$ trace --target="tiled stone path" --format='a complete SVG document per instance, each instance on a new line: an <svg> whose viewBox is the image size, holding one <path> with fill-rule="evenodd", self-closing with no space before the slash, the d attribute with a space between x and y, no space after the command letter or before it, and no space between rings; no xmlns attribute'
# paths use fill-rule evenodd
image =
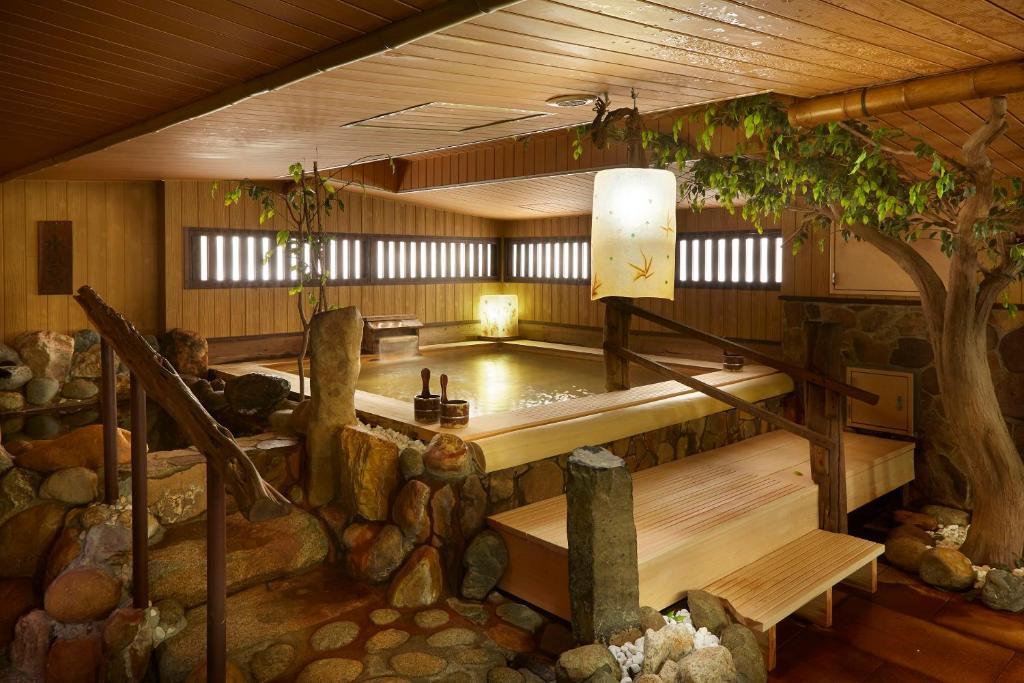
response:
<svg viewBox="0 0 1024 683"><path fill-rule="evenodd" d="M871 597L837 594L832 629L822 629L789 619L780 624L778 666L768 679L775 683L901 683L937 681L955 683L1024 683L1024 616L995 612L978 603L969 602L961 595L939 591L890 567L880 565L879 591Z"/></svg>

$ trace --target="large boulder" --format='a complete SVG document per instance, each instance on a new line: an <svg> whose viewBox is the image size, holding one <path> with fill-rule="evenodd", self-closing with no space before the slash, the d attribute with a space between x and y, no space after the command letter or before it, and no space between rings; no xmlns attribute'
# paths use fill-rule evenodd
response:
<svg viewBox="0 0 1024 683"><path fill-rule="evenodd" d="M102 361L101 346L98 344L80 352L76 352L72 358L70 369L70 377L85 380L94 380L99 379L102 375Z"/></svg>
<svg viewBox="0 0 1024 683"><path fill-rule="evenodd" d="M970 559L955 549L940 547L928 550L923 554L919 570L922 580L931 585L943 589L955 591L962 591L970 589L975 581L975 573Z"/></svg>
<svg viewBox="0 0 1024 683"><path fill-rule="evenodd" d="M446 479L463 478L474 472L476 455L473 443L469 444L454 434L442 433L434 436L423 454L423 461L426 471L436 477Z"/></svg>
<svg viewBox="0 0 1024 683"><path fill-rule="evenodd" d="M74 352L79 353L85 351L99 344L101 340L99 334L94 330L87 328L83 328L72 333L74 341Z"/></svg>
<svg viewBox="0 0 1024 683"><path fill-rule="evenodd" d="M699 590L692 590L687 593L687 605L690 613L694 628L699 629L703 627L715 635L720 635L731 622L720 599L709 593Z"/></svg>
<svg viewBox="0 0 1024 683"><path fill-rule="evenodd" d="M224 391L224 396L232 410L241 415L252 416L260 418L266 418L289 396L291 389L291 383L285 378L262 373L249 373L233 379L228 382Z"/></svg>
<svg viewBox="0 0 1024 683"><path fill-rule="evenodd" d="M463 557L465 571L461 586L461 594L467 599L482 600L499 582L508 565L508 552L504 541L498 533L486 529L471 540Z"/></svg>
<svg viewBox="0 0 1024 683"><path fill-rule="evenodd" d="M694 650L679 661L679 677L680 683L734 683L739 679L731 654L727 648L720 646L713 646L706 648Z"/></svg>
<svg viewBox="0 0 1024 683"><path fill-rule="evenodd" d="M86 623L107 617L120 602L122 585L121 581L99 567L83 566L66 571L56 578L46 590L44 605L46 612L57 621L65 623Z"/></svg>
<svg viewBox="0 0 1024 683"><path fill-rule="evenodd" d="M391 503L399 483L399 450L396 444L361 427L349 425L341 429L340 442L341 461L340 466L340 499L349 512L369 521L384 521L388 519Z"/></svg>
<svg viewBox="0 0 1024 683"><path fill-rule="evenodd" d="M294 508L288 515L258 523L249 523L239 513L227 517L227 584L230 592L284 575L303 571L321 563L327 555L328 543L322 527L314 516ZM150 550L150 568L151 596L154 602L169 598L175 598L189 607L206 601L206 541L201 522L170 528L161 542Z"/></svg>
<svg viewBox="0 0 1024 683"><path fill-rule="evenodd" d="M762 651L759 646L755 635L750 629L740 624L731 624L724 629L721 635L721 645L729 650L738 675L738 683L766 683L768 674Z"/></svg>
<svg viewBox="0 0 1024 683"><path fill-rule="evenodd" d="M981 597L984 604L992 609L1016 613L1024 612L1024 576L1018 576L1004 570L994 569L987 572L985 584L981 592Z"/></svg>
<svg viewBox="0 0 1024 683"><path fill-rule="evenodd" d="M376 523L356 523L349 526L342 535L342 542L347 551L346 565L350 573L357 579L374 583L380 583L387 580L399 567L405 559L412 547L403 535L401 530L394 524L381 525Z"/></svg>
<svg viewBox="0 0 1024 683"><path fill-rule="evenodd" d="M919 571L924 554L928 550L928 546L919 539L906 535L892 536L885 542L885 559L898 569L915 574Z"/></svg>
<svg viewBox="0 0 1024 683"><path fill-rule="evenodd" d="M28 508L11 517L0 528L0 578L35 577L43 568L51 545L63 523L65 506L58 503L43 502Z"/></svg>
<svg viewBox="0 0 1024 683"><path fill-rule="evenodd" d="M405 563L393 579L388 589L387 596L390 606L400 608L419 608L434 604L442 597L443 578L439 551L431 546L425 545L418 548L409 556Z"/></svg>
<svg viewBox="0 0 1024 683"><path fill-rule="evenodd" d="M132 683L143 680L148 667L154 642L154 620L148 619L146 610L124 607L113 612L103 624L102 636L105 659L105 680L111 683Z"/></svg>
<svg viewBox="0 0 1024 683"><path fill-rule="evenodd" d="M55 398L60 388L60 381L49 377L35 377L25 385L25 395L27 402L35 406L39 406L47 404Z"/></svg>
<svg viewBox="0 0 1024 683"><path fill-rule="evenodd" d="M62 382L67 378L74 349L74 340L71 336L48 331L37 331L22 334L15 340L15 345L24 363L30 367L34 377L47 377Z"/></svg>
<svg viewBox="0 0 1024 683"><path fill-rule="evenodd" d="M310 332L310 399L308 407L303 409L309 415L304 429L307 436L308 478L307 495L310 505L319 506L331 501L338 489L339 431L356 422L354 395L360 368L360 350L362 334L362 319L357 308L347 307L318 314L312 320ZM352 480L344 469L351 456L344 449L345 444L343 435L341 455L341 500L345 502L350 491L343 487ZM382 517L369 517L366 519L385 519ZM395 455L397 477L397 451Z"/></svg>
<svg viewBox="0 0 1024 683"><path fill-rule="evenodd" d="M44 611L40 609L32 611L25 615L16 623L14 639L8 651L8 659L14 670L15 675L19 672L27 677L27 681L44 681L47 655L53 635L54 623ZM20 680L15 676L14 681Z"/></svg>
<svg viewBox="0 0 1024 683"><path fill-rule="evenodd" d="M646 632L644 640L644 659L641 671L646 674L655 674L661 671L663 665L668 661L677 661L693 649L693 635L690 629L680 624L671 624L657 630L650 630Z"/></svg>
<svg viewBox="0 0 1024 683"><path fill-rule="evenodd" d="M209 369L208 350L208 341L198 333L178 328L174 328L165 333L159 340L160 349L162 354L180 374L201 378L206 378Z"/></svg>
<svg viewBox="0 0 1024 683"><path fill-rule="evenodd" d="M392 518L409 541L415 543L423 543L429 538L431 529L430 514L428 507L430 500L430 488L420 480L409 480L399 492L392 510Z"/></svg>
<svg viewBox="0 0 1024 683"><path fill-rule="evenodd" d="M611 680L617 680L620 672L620 667L617 661L607 647L601 644L589 644L563 652L558 658L555 669L557 680L564 683L580 683L589 679L602 670L617 677Z"/></svg>
<svg viewBox="0 0 1024 683"><path fill-rule="evenodd" d="M73 467L84 467L97 470L103 466L103 425L97 424L77 429L53 440L33 443L31 447L18 452L15 459L19 466L42 472L51 472L61 469ZM119 465L129 463L131 456L130 432L123 429L117 429L115 436Z"/></svg>
<svg viewBox="0 0 1024 683"><path fill-rule="evenodd" d="M61 396L65 398L76 400L86 400L95 397L99 392L99 388L96 383L85 379L77 379L77 378L65 383L61 389Z"/></svg>

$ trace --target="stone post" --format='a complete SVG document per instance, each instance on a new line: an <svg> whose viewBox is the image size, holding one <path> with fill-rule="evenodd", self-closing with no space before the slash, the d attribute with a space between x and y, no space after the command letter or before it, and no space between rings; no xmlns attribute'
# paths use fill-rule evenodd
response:
<svg viewBox="0 0 1024 683"><path fill-rule="evenodd" d="M640 623L639 588L636 531L634 523L632 481L624 461L601 447L586 447L575 450L568 460L567 507L567 522L570 602L573 632L578 644L587 644L597 642L608 643L612 636L635 629L638 636Z"/></svg>
<svg viewBox="0 0 1024 683"><path fill-rule="evenodd" d="M308 465L307 480L307 499L310 505L317 506L326 504L334 498L338 487L339 433L343 426L356 423L354 393L359 373L362 329L362 319L357 307L348 307L317 314L312 321L310 341L310 380L311 402L306 444Z"/></svg>

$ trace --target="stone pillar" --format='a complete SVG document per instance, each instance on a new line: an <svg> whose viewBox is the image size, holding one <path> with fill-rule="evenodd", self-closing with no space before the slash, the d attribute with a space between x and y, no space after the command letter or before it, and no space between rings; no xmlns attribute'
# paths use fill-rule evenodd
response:
<svg viewBox="0 0 1024 683"><path fill-rule="evenodd" d="M339 434L342 427L356 422L354 393L359 373L362 330L362 319L357 307L347 307L317 314L312 321L310 344L310 380L311 402L306 444L308 464L307 481L307 499L310 505L317 506L326 504L334 498L339 481L338 454Z"/></svg>
<svg viewBox="0 0 1024 683"><path fill-rule="evenodd" d="M568 460L567 517L570 604L574 636L578 644L608 643L612 636L634 629L639 636L640 621L639 586L636 532L634 523L632 481L624 461L602 448L586 447L575 450Z"/></svg>

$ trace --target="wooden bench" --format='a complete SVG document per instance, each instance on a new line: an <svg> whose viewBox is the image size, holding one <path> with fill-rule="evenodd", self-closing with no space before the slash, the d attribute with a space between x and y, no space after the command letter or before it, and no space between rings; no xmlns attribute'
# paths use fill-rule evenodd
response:
<svg viewBox="0 0 1024 683"><path fill-rule="evenodd" d="M835 585L843 583L859 590L873 593L877 587L877 558L884 552L884 546L860 538L818 530L814 530L706 586L705 590L721 599L737 620L751 629L759 638L769 670L776 666L776 625L787 616L797 614L820 626L830 627L832 619L832 590Z"/></svg>

